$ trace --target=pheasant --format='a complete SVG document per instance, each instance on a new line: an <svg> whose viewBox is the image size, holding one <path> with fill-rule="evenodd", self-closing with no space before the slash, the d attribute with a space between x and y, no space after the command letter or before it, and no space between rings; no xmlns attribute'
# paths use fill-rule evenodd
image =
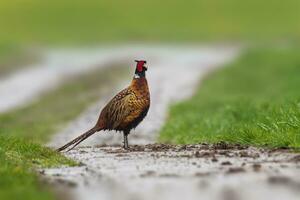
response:
<svg viewBox="0 0 300 200"><path fill-rule="evenodd" d="M137 63L135 72L134 77L129 87L128 87L120 92L105 106L101 112L97 122L95 126L88 131L73 140L65 145L56 150L62 151L73 145L69 150L70 151L78 145L83 141L95 133L101 131L108 130L112 130L119 131L123 132L124 142L124 149L128 149L128 136L131 130L137 127L140 123L146 116L150 107L150 95L147 81L146 76L147 67L145 65L147 61L136 61Z"/></svg>

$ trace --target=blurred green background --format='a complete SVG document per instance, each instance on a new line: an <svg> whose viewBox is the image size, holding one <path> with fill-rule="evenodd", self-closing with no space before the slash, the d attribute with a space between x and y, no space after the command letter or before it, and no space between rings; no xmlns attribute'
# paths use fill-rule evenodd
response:
<svg viewBox="0 0 300 200"><path fill-rule="evenodd" d="M178 42L195 41L199 42L208 41L257 41L291 39L298 39L300 32L300 0L294 0L219 0L190 0L186 1L172 0L161 1L157 0L147 1L129 0L125 1L111 0L39 0L1 0L0 5L0 44L35 45L48 44L87 44L109 42L145 41L152 42Z"/></svg>
<svg viewBox="0 0 300 200"><path fill-rule="evenodd" d="M0 0L0 74L5 74L20 66L20 63L29 63L39 57L36 53L28 50L36 47L97 46L104 44L113 44L138 42L147 43L201 43L212 42L253 44L282 42L298 43L300 32L300 0L247 0L243 1L237 0L190 0L186 1L172 0L161 1L157 0L147 1L129 0L125 1L115 0L43 0Z"/></svg>

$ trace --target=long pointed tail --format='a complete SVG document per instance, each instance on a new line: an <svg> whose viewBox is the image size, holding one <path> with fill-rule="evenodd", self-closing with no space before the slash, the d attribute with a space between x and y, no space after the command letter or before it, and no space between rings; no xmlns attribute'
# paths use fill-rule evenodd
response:
<svg viewBox="0 0 300 200"><path fill-rule="evenodd" d="M98 129L100 128L94 127L85 133L81 135L65 145L57 149L58 152L62 151L66 149L70 146L74 144L75 145L68 150L69 151L73 149L83 141L92 135L96 132L100 130Z"/></svg>

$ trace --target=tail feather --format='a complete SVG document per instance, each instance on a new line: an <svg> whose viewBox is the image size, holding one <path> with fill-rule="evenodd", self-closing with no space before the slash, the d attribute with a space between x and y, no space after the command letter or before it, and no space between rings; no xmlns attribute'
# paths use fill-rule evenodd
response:
<svg viewBox="0 0 300 200"><path fill-rule="evenodd" d="M96 127L93 127L93 128L76 138L65 145L57 149L58 152L60 152L66 149L70 146L74 144L75 145L68 150L69 151L73 149L83 141L98 131L100 130Z"/></svg>

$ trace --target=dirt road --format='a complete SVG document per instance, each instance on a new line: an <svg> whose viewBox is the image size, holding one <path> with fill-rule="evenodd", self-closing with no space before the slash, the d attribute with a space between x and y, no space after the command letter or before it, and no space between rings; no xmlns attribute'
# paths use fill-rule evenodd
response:
<svg viewBox="0 0 300 200"><path fill-rule="evenodd" d="M110 199L114 200L123 199L127 200L138 199L148 200L159 199L165 200L184 199L191 200L198 199L235 200L244 199L248 200L257 199L287 200L299 199L300 181L299 175L300 169L300 154L296 155L283 150L273 151L251 148L242 148L238 146L230 146L222 144L212 146L208 145L195 145L181 146L159 145L153 144L135 146L129 151L125 151L118 147L82 147L67 154L71 158L81 161L85 165L77 168L51 169L45 171L46 175L51 178L55 185L67 186L72 199Z"/></svg>
<svg viewBox="0 0 300 200"><path fill-rule="evenodd" d="M154 144L158 133L165 120L168 106L173 102L190 96L198 82L207 72L233 59L238 54L235 48L205 47L203 48L162 48L158 49L148 48L130 51L129 59L141 55L149 62L148 78L150 83L152 100L152 105L149 115L141 125L129 137L130 144L134 145L130 151L124 151L120 148L122 137L115 133L101 133L90 138L78 148L73 150L65 155L82 163L82 166L74 168L44 169L40 172L58 188L63 188L63 192L68 192L72 199L98 199L121 200L158 199L171 200L184 199L223 199L227 200L244 199L266 199L266 197L274 199L298 199L300 186L300 167L299 162L300 156L283 150L277 151L272 151L221 144L213 146L207 145L175 146ZM49 145L56 147L66 142L92 126L95 122L100 109L111 96L107 95L90 108L64 130L56 135ZM114 90L122 88L125 84Z"/></svg>
<svg viewBox="0 0 300 200"><path fill-rule="evenodd" d="M58 86L65 81L68 77L83 73L92 69L104 67L109 63L116 60L121 60L127 55L127 51L115 51L109 48L106 49L99 48L95 49L82 49L76 50L64 49L46 50L41 53L40 63L37 63L31 66L28 66L22 70L20 70L6 77L1 77L0 82L0 113L6 112L21 106L25 106L48 90Z"/></svg>

